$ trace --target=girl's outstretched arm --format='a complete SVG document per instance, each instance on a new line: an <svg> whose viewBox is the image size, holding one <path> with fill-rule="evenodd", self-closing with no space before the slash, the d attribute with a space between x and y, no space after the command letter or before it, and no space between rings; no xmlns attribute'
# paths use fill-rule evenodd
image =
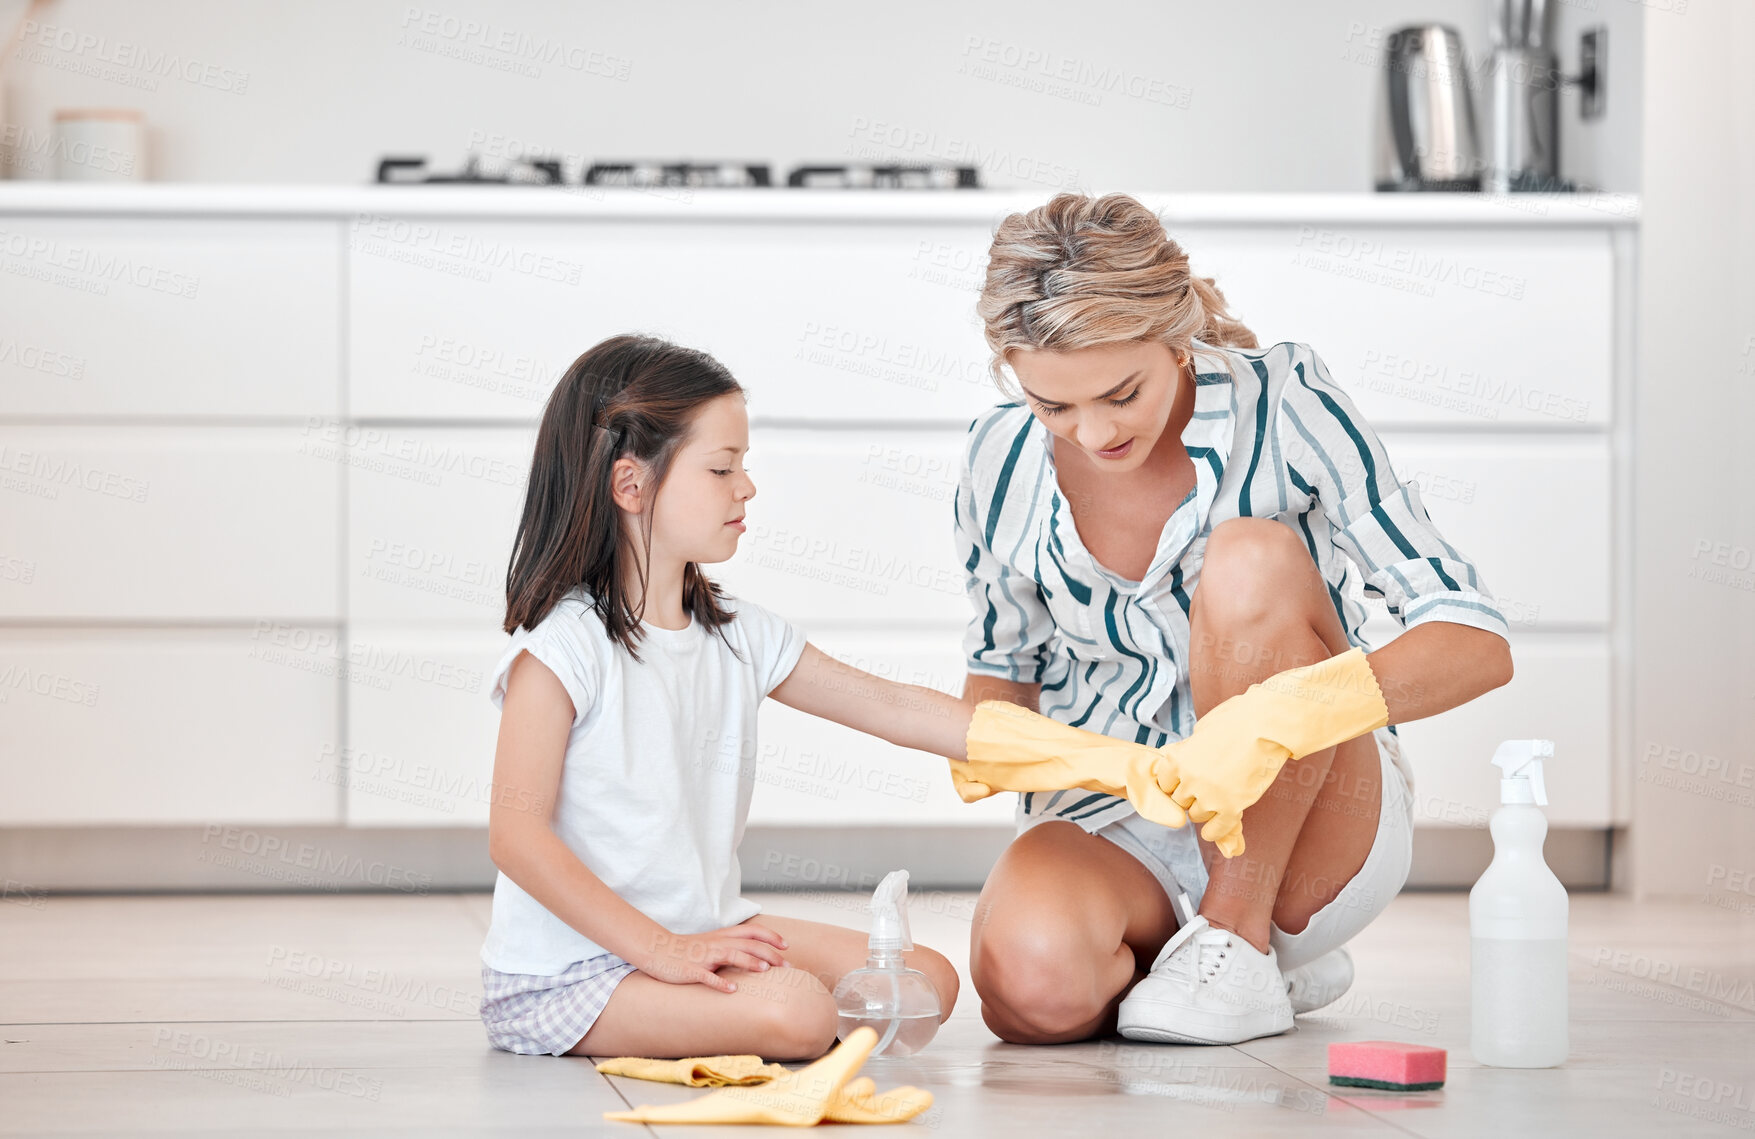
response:
<svg viewBox="0 0 1755 1139"><path fill-rule="evenodd" d="M1145 746L1056 722L1015 701L1038 702L1037 685L986 683L987 678L970 677L962 700L926 687L889 682L836 661L807 643L796 667L771 694L785 704L898 744L947 757L955 790L965 802L973 802L1003 790L1024 791L1080 788L1127 797L1145 817L1169 827L1184 826L1188 816L1157 783L1156 768L1164 756ZM989 708L987 700L1005 701Z"/></svg>
<svg viewBox="0 0 1755 1139"><path fill-rule="evenodd" d="M966 760L966 741L974 704L931 688L888 681L845 664L808 643L794 668L770 695L779 702L809 714L827 719L900 745L957 760Z"/></svg>

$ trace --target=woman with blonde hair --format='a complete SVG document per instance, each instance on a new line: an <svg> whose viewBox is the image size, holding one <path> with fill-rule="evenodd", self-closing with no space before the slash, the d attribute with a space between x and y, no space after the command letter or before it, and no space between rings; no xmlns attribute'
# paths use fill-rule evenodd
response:
<svg viewBox="0 0 1755 1139"><path fill-rule="evenodd" d="M1434 528L1414 485L1400 482L1379 439L1309 345L1282 341L1262 348L1148 207L1128 196L1064 194L998 225L978 307L1001 389L1015 376L1016 396L972 421L954 515L973 611L966 637L966 701L1006 700L1061 723L1165 751L1176 774L1163 782L1197 825L1172 828L1142 817L1127 797L1080 788L1052 790L951 764L964 799L1018 789L1018 834L984 884L971 937L971 974L988 1027L1006 1041L1053 1044L1114 1032L1144 1040L1229 1044L1290 1029L1294 1014L1331 1002L1352 983L1352 962L1341 945L1377 916L1406 880L1411 858L1412 773L1393 725L1452 709L1511 679L1507 625L1475 566ZM1406 631L1368 655L1359 633L1366 614L1348 590L1355 571Z"/></svg>

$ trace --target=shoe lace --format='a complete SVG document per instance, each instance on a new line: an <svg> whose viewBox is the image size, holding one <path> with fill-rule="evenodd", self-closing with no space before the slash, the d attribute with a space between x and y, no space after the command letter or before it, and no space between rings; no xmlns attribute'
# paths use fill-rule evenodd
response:
<svg viewBox="0 0 1755 1139"><path fill-rule="evenodd" d="M1209 926L1203 917L1198 917L1179 930L1162 962L1161 972L1185 984L1192 993L1199 985L1215 981L1229 957L1232 936L1229 931Z"/></svg>
<svg viewBox="0 0 1755 1139"><path fill-rule="evenodd" d="M1198 984L1204 984L1216 979L1228 957L1231 941L1229 932L1208 926L1193 937L1195 952L1189 955L1194 959L1194 967L1189 973L1189 983L1191 990Z"/></svg>

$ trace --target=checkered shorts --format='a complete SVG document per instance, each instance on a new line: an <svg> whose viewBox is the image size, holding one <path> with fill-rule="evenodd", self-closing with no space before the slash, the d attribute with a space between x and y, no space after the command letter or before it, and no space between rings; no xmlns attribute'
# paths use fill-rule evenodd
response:
<svg viewBox="0 0 1755 1139"><path fill-rule="evenodd" d="M520 1054L562 1056L578 1043L604 1009L618 983L637 967L613 954L604 954L576 963L557 976L504 973L482 965L483 999L480 1012L492 1047Z"/></svg>

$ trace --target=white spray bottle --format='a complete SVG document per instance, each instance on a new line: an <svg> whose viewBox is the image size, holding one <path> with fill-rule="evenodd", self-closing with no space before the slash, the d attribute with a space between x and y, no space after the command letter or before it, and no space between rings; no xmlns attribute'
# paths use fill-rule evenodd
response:
<svg viewBox="0 0 1755 1139"><path fill-rule="evenodd" d="M1569 900L1565 889L1542 858L1548 823L1540 807L1547 805L1542 761L1553 756L1554 744L1547 740L1506 740L1498 747L1492 762L1501 768L1501 806L1489 820L1495 856L1470 893L1471 973L1471 1052L1477 1061L1488 1066L1530 1068L1559 1066L1569 1051L1567 983L1567 931Z"/></svg>
<svg viewBox="0 0 1755 1139"><path fill-rule="evenodd" d="M871 898L872 921L867 965L844 976L834 991L839 1017L839 1036L843 1041L858 1027L870 1025L880 1038L871 1056L905 1057L920 1051L937 1033L941 1012L940 996L930 978L904 964L902 951L913 949L907 917L907 870L896 870L884 877Z"/></svg>

